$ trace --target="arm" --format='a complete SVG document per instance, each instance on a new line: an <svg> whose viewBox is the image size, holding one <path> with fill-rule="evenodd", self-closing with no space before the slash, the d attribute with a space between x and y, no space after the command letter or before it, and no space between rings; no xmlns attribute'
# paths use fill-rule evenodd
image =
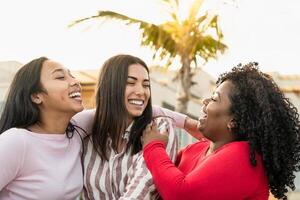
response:
<svg viewBox="0 0 300 200"><path fill-rule="evenodd" d="M78 126L77 131L78 129L79 133L83 138L91 134L93 123L94 121L95 109L91 109L89 110L84 110L78 113L71 119L71 123L74 125ZM84 131L80 130L83 129Z"/></svg>
<svg viewBox="0 0 300 200"><path fill-rule="evenodd" d="M198 121L187 116L184 124L184 128L190 135L199 140L202 139L203 139L203 134L199 131L198 126L199 121L198 123Z"/></svg>
<svg viewBox="0 0 300 200"><path fill-rule="evenodd" d="M25 152L26 152L25 146L25 142L21 133L13 133L10 129L0 135L0 187L0 191L16 178L19 174L19 172L23 165Z"/></svg>
<svg viewBox="0 0 300 200"><path fill-rule="evenodd" d="M246 153L239 154L239 150L235 151L227 151L227 150L213 154L201 161L202 160L190 164L187 171L184 172L177 168L165 153L164 143L157 141L153 141L144 147L144 158L149 170L153 177L154 182L162 198L166 200L195 199L246 199L251 195L256 194L258 190L256 186L262 182L263 178L256 175L264 168L262 166L254 168L250 167L249 161L249 157ZM200 150L196 150L189 155L182 155L180 159L186 159L190 156L194 155ZM191 160L188 160L188 162L183 163L187 166Z"/></svg>
<svg viewBox="0 0 300 200"><path fill-rule="evenodd" d="M128 180L125 191L124 193L120 199L122 200L135 199L139 200L140 199L149 199L151 196L151 194L155 194L155 188L153 182L152 176L147 167L143 157L142 152L140 152L140 156L137 160L133 167L133 176ZM174 161L175 161L177 150L178 152L178 140L176 136L172 125L170 120L168 120L170 126L168 138L168 143L167 147L165 151L166 155L170 160L170 158Z"/></svg>
<svg viewBox="0 0 300 200"><path fill-rule="evenodd" d="M168 109L163 108L158 106L153 106L153 117L162 115L170 117L174 120L174 125L178 128L185 129L190 135L199 140L204 137L203 136L202 133L198 130L197 125L198 125L198 121L189 117L188 116L181 113L175 112Z"/></svg>

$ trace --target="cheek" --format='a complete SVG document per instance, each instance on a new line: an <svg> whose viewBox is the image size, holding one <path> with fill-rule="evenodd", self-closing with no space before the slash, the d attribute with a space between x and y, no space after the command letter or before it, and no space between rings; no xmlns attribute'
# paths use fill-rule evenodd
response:
<svg viewBox="0 0 300 200"><path fill-rule="evenodd" d="M61 96L61 100L64 101L68 99L69 98L64 97L66 96Z"/></svg>
<svg viewBox="0 0 300 200"><path fill-rule="evenodd" d="M52 97L55 100L62 101L62 102L67 100L69 99L68 92L67 88L63 85L59 87L59 86L48 87L47 90L48 95Z"/></svg>
<svg viewBox="0 0 300 200"><path fill-rule="evenodd" d="M124 101L126 107L128 103L129 93L127 93L127 89L124 94Z"/></svg>
<svg viewBox="0 0 300 200"><path fill-rule="evenodd" d="M223 110L220 106L220 105L213 104L209 104L207 107L207 111L209 118L218 118L223 116L224 115L224 111Z"/></svg>
<svg viewBox="0 0 300 200"><path fill-rule="evenodd" d="M125 101L129 96L132 92L133 92L131 87L126 86L125 89L124 95Z"/></svg>
<svg viewBox="0 0 300 200"><path fill-rule="evenodd" d="M148 89L145 91L146 98L148 101L151 95L150 89Z"/></svg>

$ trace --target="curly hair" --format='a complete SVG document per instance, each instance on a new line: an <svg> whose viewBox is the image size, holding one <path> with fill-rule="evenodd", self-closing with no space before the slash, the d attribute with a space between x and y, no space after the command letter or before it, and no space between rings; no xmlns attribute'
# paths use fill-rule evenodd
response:
<svg viewBox="0 0 300 200"><path fill-rule="evenodd" d="M290 187L293 191L295 188L294 181L295 177L294 172L300 170L300 147L299 132L300 130L299 115L295 106L284 95L270 75L261 72L258 67L258 63L253 62L245 65L240 64L232 69L231 71L220 75L217 81L217 86L225 81L229 81L233 83L234 87L230 95L230 99L232 104L231 109L234 120L234 127L232 131L238 141L248 141L250 149L250 162L254 167L256 164L255 152L259 153L262 157L269 183L270 192L277 198L282 199L287 199L286 193Z"/></svg>

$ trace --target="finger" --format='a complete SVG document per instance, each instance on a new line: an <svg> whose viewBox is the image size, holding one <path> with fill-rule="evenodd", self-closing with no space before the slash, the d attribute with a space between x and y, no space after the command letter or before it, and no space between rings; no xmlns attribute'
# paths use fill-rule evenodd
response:
<svg viewBox="0 0 300 200"><path fill-rule="evenodd" d="M159 127L163 124L164 120L163 118L162 120L160 120L157 126Z"/></svg>
<svg viewBox="0 0 300 200"><path fill-rule="evenodd" d="M150 124L147 125L145 129L148 133L151 129L152 127L152 126L151 122Z"/></svg>
<svg viewBox="0 0 300 200"><path fill-rule="evenodd" d="M156 123L152 123L151 129L153 130L157 130L157 124Z"/></svg>
<svg viewBox="0 0 300 200"><path fill-rule="evenodd" d="M168 136L169 134L169 129L168 128L166 129L162 132L160 133L163 135L164 135Z"/></svg>

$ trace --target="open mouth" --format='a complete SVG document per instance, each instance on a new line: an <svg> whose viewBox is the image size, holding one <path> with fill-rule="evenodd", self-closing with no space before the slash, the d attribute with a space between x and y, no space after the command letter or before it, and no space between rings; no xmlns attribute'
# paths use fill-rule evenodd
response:
<svg viewBox="0 0 300 200"><path fill-rule="evenodd" d="M69 97L73 99L80 100L81 100L81 93L77 91L69 93Z"/></svg>
<svg viewBox="0 0 300 200"><path fill-rule="evenodd" d="M128 100L129 104L136 106L143 106L144 104L144 100L136 99L130 99Z"/></svg>
<svg viewBox="0 0 300 200"><path fill-rule="evenodd" d="M204 107L203 107L200 112L200 115L198 119L199 124L200 124L204 123L207 117L207 114L205 110L204 111Z"/></svg>
<svg viewBox="0 0 300 200"><path fill-rule="evenodd" d="M199 123L200 122L204 122L202 121L206 120L207 116L206 114L198 118Z"/></svg>

